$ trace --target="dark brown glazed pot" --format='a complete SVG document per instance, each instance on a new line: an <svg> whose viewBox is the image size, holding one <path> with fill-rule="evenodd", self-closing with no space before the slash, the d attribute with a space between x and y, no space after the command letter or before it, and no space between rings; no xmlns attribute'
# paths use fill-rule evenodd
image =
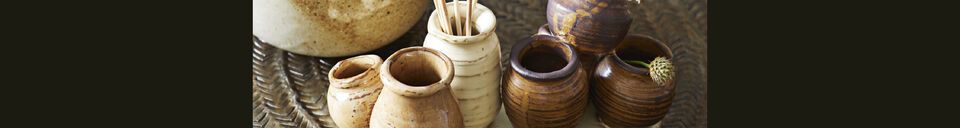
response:
<svg viewBox="0 0 960 128"><path fill-rule="evenodd" d="M451 60L441 52L429 48L419 47L412 47L399 50L385 60L380 69L380 79L385 87L374 106L369 127L377 128L398 127L439 127L464 128L463 117L459 109L459 105L450 88L450 84L454 76L454 66Z"/></svg>
<svg viewBox="0 0 960 128"><path fill-rule="evenodd" d="M561 42L558 38L547 35L534 35L515 44L509 57L510 68L503 77L504 81L501 93L506 114L514 127L524 128L531 127L574 127L582 116L586 108L589 90L586 77L588 74L581 68L576 51L572 46Z"/></svg>
<svg viewBox="0 0 960 128"><path fill-rule="evenodd" d="M588 54L604 54L608 53L618 45L627 33L632 20L631 15L627 7L627 0L550 0L547 4L547 17L550 31L555 35L565 41L575 46L578 52Z"/></svg>
<svg viewBox="0 0 960 128"><path fill-rule="evenodd" d="M665 116L668 111L674 96L675 83L672 79L668 81L662 86L655 84L650 75L649 69L639 65L633 65L629 64L624 60L642 60L648 63L658 56L666 57L668 60L673 58L671 51L666 45L659 41L648 36L642 35L629 35L624 40L622 44L616 48L614 53L603 58L598 65L596 72L594 73L595 77L593 89L594 99L600 120L605 125L609 127L640 127L652 125L659 121Z"/></svg>

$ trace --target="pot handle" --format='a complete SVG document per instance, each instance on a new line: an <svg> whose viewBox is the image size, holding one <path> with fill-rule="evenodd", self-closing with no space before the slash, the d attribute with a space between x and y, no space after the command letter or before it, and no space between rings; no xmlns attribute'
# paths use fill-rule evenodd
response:
<svg viewBox="0 0 960 128"><path fill-rule="evenodd" d="M543 35L554 36L550 30L548 24L545 24L541 26L538 30L536 34L533 35Z"/></svg>

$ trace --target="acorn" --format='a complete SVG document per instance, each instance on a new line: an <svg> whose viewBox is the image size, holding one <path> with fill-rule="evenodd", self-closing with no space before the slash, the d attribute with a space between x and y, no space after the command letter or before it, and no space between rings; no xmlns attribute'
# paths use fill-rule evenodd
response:
<svg viewBox="0 0 960 128"><path fill-rule="evenodd" d="M649 64L642 61L627 61L628 63L637 64L641 65L649 69L649 72L651 77L657 85L661 86L665 86L666 85L668 81L672 80L674 77L673 71L673 66L671 62L667 59L664 57L657 57L653 60Z"/></svg>
<svg viewBox="0 0 960 128"><path fill-rule="evenodd" d="M674 78L673 67L672 63L667 59L663 57L656 57L651 63L649 66L650 74L655 83L656 83L661 86L665 86L670 81Z"/></svg>

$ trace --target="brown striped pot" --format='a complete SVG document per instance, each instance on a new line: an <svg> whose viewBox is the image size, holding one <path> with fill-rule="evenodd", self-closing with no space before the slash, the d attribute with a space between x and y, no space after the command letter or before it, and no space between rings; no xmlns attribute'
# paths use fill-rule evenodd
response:
<svg viewBox="0 0 960 128"><path fill-rule="evenodd" d="M627 0L548 0L546 12L550 31L555 35L573 45L581 54L605 54L611 52L613 48L617 46L628 32L632 21L631 15L627 7Z"/></svg>
<svg viewBox="0 0 960 128"><path fill-rule="evenodd" d="M583 115L588 101L587 73L582 69L578 59L576 50L571 46L562 42L556 37L545 35L534 35L519 42L513 47L509 61L511 69L506 72L501 93L507 115L514 127L524 128L533 127L574 127Z"/></svg>
<svg viewBox="0 0 960 128"><path fill-rule="evenodd" d="M370 126L376 128L399 127L445 127L460 128L464 127L463 120L456 98L452 94L449 86L454 75L453 63L447 56L440 52L429 48L419 47L410 47L399 50L389 57L385 61L380 67L380 78L385 90L379 97L374 107L371 119Z"/></svg>
<svg viewBox="0 0 960 128"><path fill-rule="evenodd" d="M337 126L347 128L360 128L369 127L369 123L371 112L383 86L380 81L379 74L379 67L382 62L381 57L374 55L363 55L346 59L339 62L334 65L328 77L330 87L327 93L327 103L331 117Z"/></svg>
<svg viewBox="0 0 960 128"><path fill-rule="evenodd" d="M499 39L495 32L496 28L496 17L490 9L481 4L477 4L474 11L470 22L473 24L474 35L453 35L446 33L441 30L442 26L439 21L440 17L438 11L435 10L429 18L427 27L428 33L425 37L423 47L434 49L443 53L449 57L453 62L455 70L455 76L450 85L454 95L458 100L466 128L486 128L491 124L498 113L501 106L499 96L501 79L501 52ZM456 11L460 16L467 16L467 1L447 2L447 8L451 8L456 4L463 11Z"/></svg>
<svg viewBox="0 0 960 128"><path fill-rule="evenodd" d="M658 56L662 56L672 60L673 56L671 50L666 45L659 41L648 36L642 35L629 35L618 48L616 48L615 52L605 57L600 62L595 73L594 100L596 104L601 122L608 127L640 127L652 125L663 119L668 111L674 96L675 83L671 80L664 86L657 85L652 79L650 75L649 70L641 65L634 65L626 63L625 60L642 60L648 63Z"/></svg>

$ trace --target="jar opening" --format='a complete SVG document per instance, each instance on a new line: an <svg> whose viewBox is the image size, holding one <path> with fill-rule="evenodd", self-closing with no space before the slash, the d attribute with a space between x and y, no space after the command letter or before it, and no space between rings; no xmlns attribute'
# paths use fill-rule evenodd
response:
<svg viewBox="0 0 960 128"><path fill-rule="evenodd" d="M521 65L526 68L534 72L542 73L546 73L556 71L561 69L567 65L568 61L562 55L562 51L556 51L556 50L544 45L540 45L531 47L521 58ZM537 43L544 43L538 41ZM544 41L543 39L539 41Z"/></svg>
<svg viewBox="0 0 960 128"><path fill-rule="evenodd" d="M466 35L466 32L463 32L463 34L460 32L465 31L465 29L460 29L463 31L458 31L455 30L446 34L461 36L475 36L480 34L477 27L475 25L477 24L471 21L471 26L469 26L471 30L471 31L470 35ZM446 20L451 21L461 21L460 25L466 25L465 23L467 19L464 17L460 17L459 20L454 20L457 18L451 17L450 17ZM456 29L456 22L450 22L449 25L452 29Z"/></svg>
<svg viewBox="0 0 960 128"><path fill-rule="evenodd" d="M616 53L615 53L617 57L632 66L639 68L646 68L645 66L640 64L634 63L630 63L630 61L641 61L648 64L655 59L655 58L657 54L649 52L646 52L650 50L647 50L635 48L623 48L625 49L617 50Z"/></svg>
<svg viewBox="0 0 960 128"><path fill-rule="evenodd" d="M406 85L413 86L426 86L431 85L440 81L442 72L437 68L442 68L444 67L442 58L430 54L432 53L418 51L413 52L403 53L404 55L396 56L398 57L389 68L391 75L397 79L400 82Z"/></svg>
<svg viewBox="0 0 960 128"><path fill-rule="evenodd" d="M615 57L620 65L630 70L637 72L645 72L649 69L647 67L639 63L635 63L630 61L641 61L644 63L648 64L652 61L657 57L665 57L668 59L672 58L673 56L670 50L666 45L659 41L648 36L644 35L628 35L616 49L614 50L613 57Z"/></svg>
<svg viewBox="0 0 960 128"><path fill-rule="evenodd" d="M515 72L528 79L539 81L554 80L564 78L566 78L580 69L580 64L577 60L578 56L573 46L562 42L556 37L548 35L534 35L524 39L515 45L512 50L509 61Z"/></svg>
<svg viewBox="0 0 960 128"><path fill-rule="evenodd" d="M346 63L345 64L333 73L334 78L339 79L343 79L353 77L367 71L372 68L372 65L366 64Z"/></svg>

